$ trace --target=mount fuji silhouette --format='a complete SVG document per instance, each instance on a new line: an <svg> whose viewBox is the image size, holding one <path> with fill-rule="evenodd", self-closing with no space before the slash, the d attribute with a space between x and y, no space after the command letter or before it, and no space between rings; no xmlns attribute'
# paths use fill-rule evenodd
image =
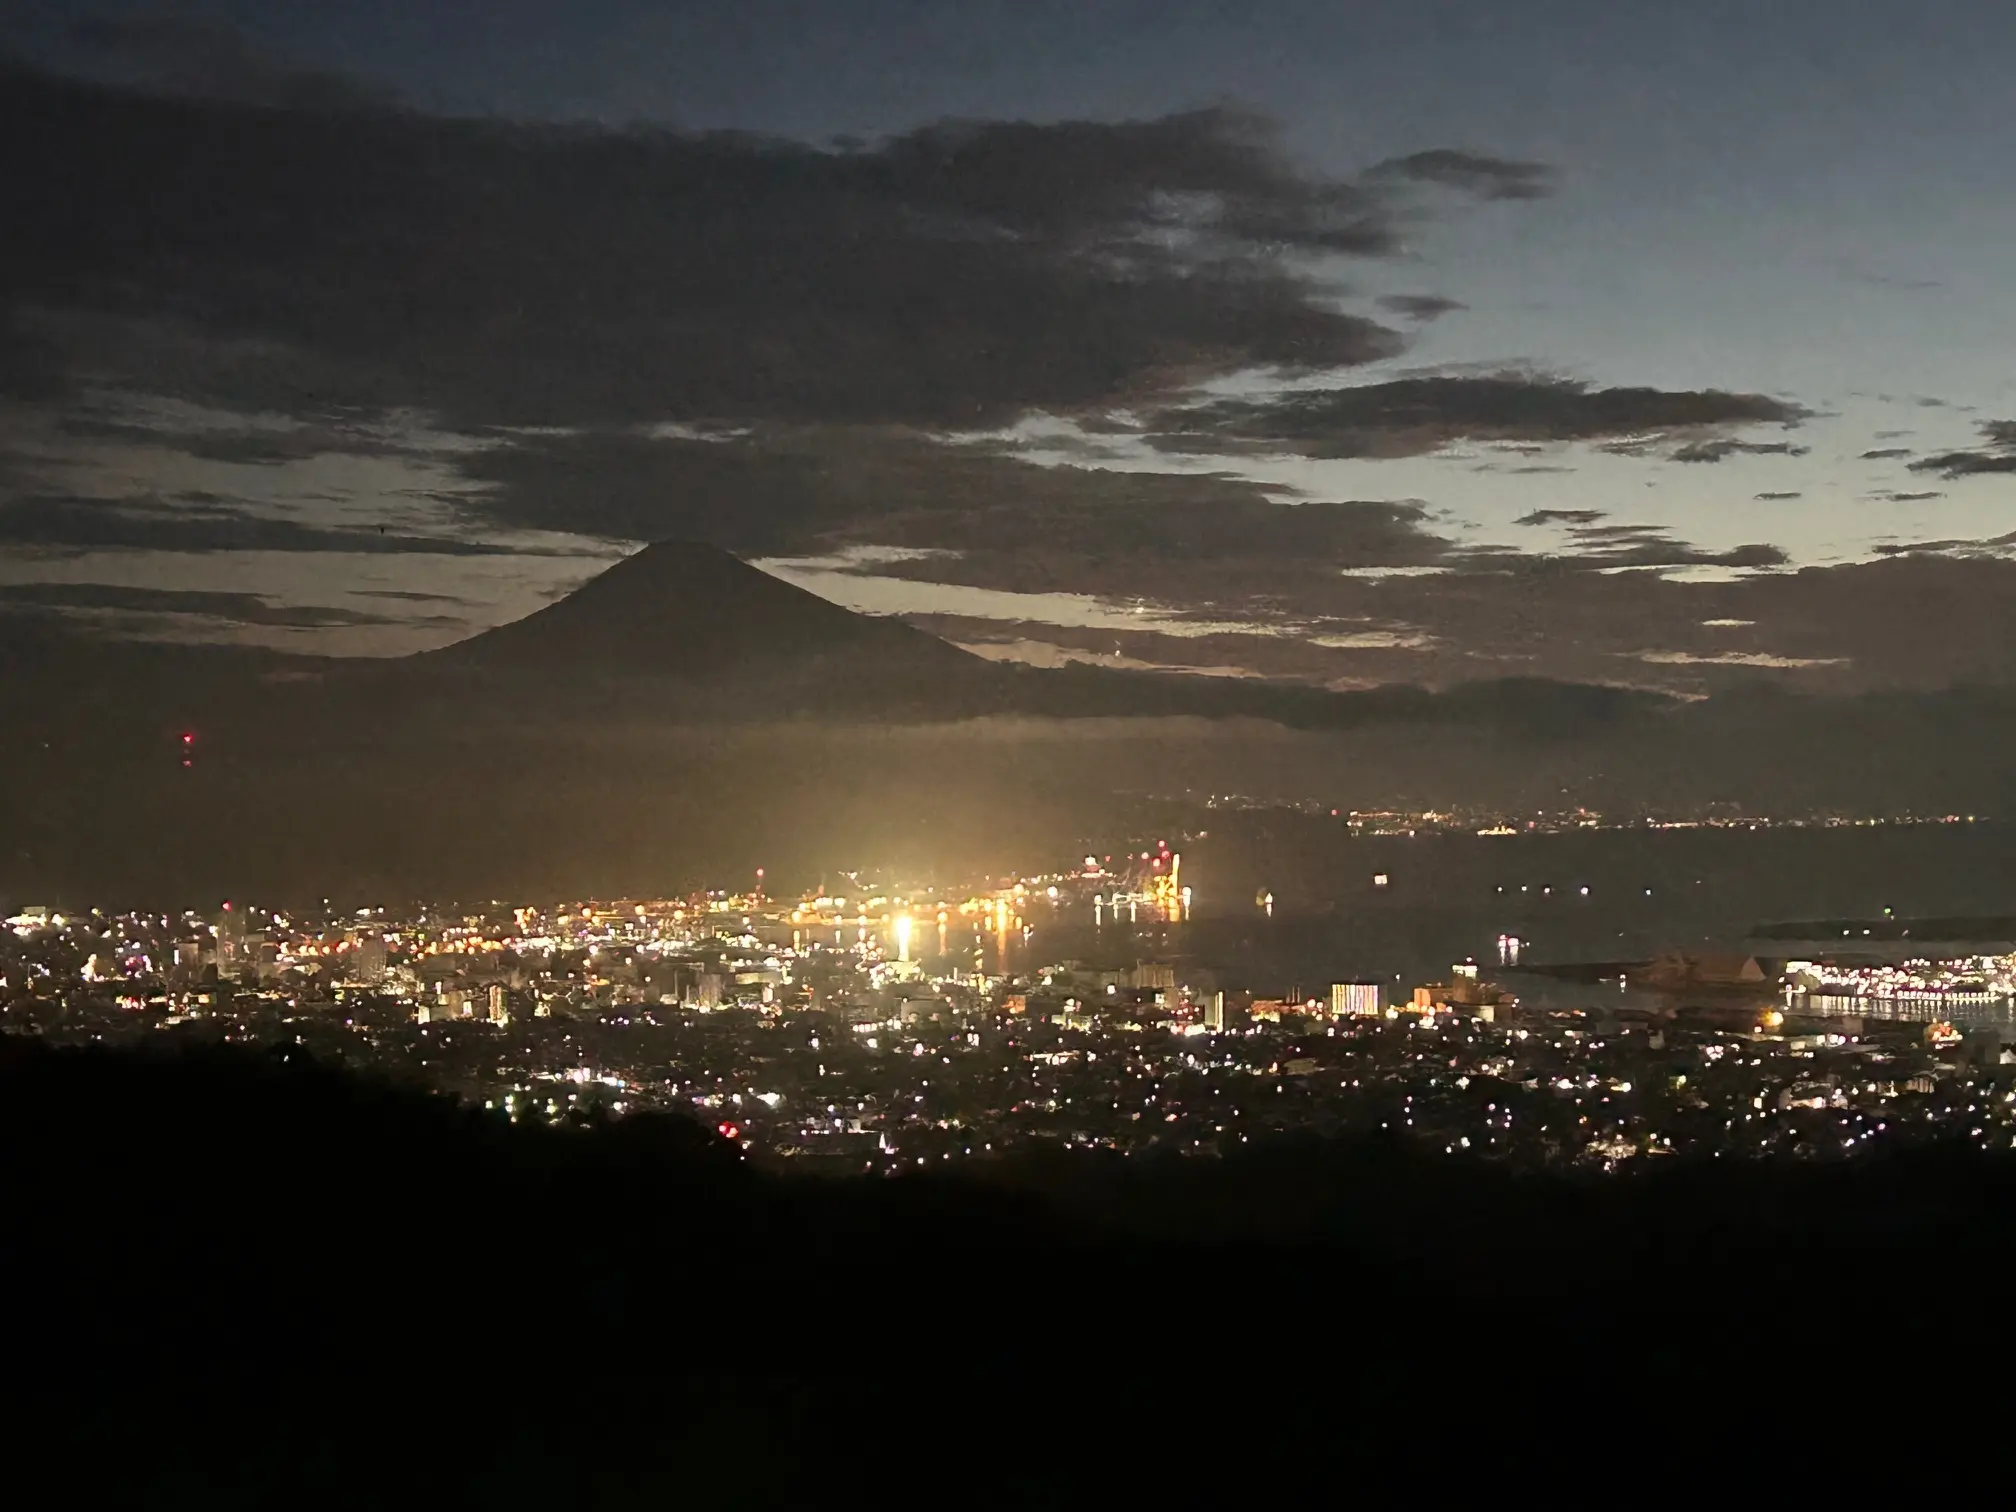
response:
<svg viewBox="0 0 2016 1512"><path fill-rule="evenodd" d="M863 677L878 682L919 677L968 678L991 671L986 662L901 621L858 614L755 568L720 548L694 542L666 541L647 546L546 608L453 645L408 660L417 666L503 673L522 671L709 681L724 677L801 679L805 674Z"/></svg>

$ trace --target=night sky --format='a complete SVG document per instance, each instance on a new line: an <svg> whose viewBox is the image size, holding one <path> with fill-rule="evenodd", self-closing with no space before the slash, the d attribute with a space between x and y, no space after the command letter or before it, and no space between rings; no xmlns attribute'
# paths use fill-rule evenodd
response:
<svg viewBox="0 0 2016 1512"><path fill-rule="evenodd" d="M1830 691L2016 679L2016 648L1978 618L2016 612L2016 157L2016 10L1940 0L1268 3L670 4L445 0L192 4L140 12L19 0L0 6L5 132L26 145L0 276L0 606L136 635L240 639L307 653L387 654L440 644L529 611L649 538L709 538L849 605L904 614L988 655L1293 676L1341 686L1538 674L1697 693L1758 676Z"/></svg>

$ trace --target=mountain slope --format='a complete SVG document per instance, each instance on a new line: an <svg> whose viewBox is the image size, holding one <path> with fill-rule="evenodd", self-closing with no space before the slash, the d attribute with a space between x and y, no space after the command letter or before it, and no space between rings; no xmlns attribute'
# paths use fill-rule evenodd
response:
<svg viewBox="0 0 2016 1512"><path fill-rule="evenodd" d="M717 547L669 540L648 546L541 611L414 660L416 664L506 672L609 674L696 680L769 677L795 670L873 678L974 675L986 669L983 661L899 621L859 615L754 568Z"/></svg>

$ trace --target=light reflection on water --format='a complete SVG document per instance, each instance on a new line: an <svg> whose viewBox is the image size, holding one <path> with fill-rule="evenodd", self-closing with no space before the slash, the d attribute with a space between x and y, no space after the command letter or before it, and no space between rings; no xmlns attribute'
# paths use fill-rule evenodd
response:
<svg viewBox="0 0 2016 1512"><path fill-rule="evenodd" d="M1107 911L1095 922L1091 908L1038 904L1027 911L1027 929L961 920L938 926L931 938L936 952L923 963L935 970L1023 976L1045 965L1074 960L1124 965L1137 960L1190 960L1221 976L1228 987L1275 988L1275 978L1320 986L1327 977L1296 930L1276 927L1271 919L1247 920L1234 932L1224 928L1230 920L1174 921L1141 915L1135 922ZM1593 982L1489 968L1485 973L1515 993L1525 1007L1542 1011L1664 1012L1706 1009L1721 1013L1778 1006L1797 1016L2016 1026L2016 1000L2001 998L1888 999L1831 994L1782 995L1772 983L1749 995L1718 994L1708 997L1621 985L1614 979ZM1396 988L1449 977L1447 952L1398 950L1390 939L1377 952ZM1340 920L1331 940L1360 934Z"/></svg>
<svg viewBox="0 0 2016 1512"><path fill-rule="evenodd" d="M1962 1024L2006 1026L2016 1024L2016 1000L1992 997L1973 998L1956 995L1943 998L1882 998L1829 994L1797 994L1791 998L1791 1012L1826 1017L1855 1017L1906 1022L1947 1022Z"/></svg>
<svg viewBox="0 0 2016 1512"><path fill-rule="evenodd" d="M1002 975L1025 974L1043 966L1071 960L1131 962L1137 959L1160 959L1184 955L1189 945L1183 924L1149 919L1144 908L1139 922L1115 921L1110 913L1095 924L1089 904L1083 911L1037 906L1024 915L1027 928L997 929L991 921L977 927L967 920L938 927L935 938L936 956L924 963L933 969L954 968Z"/></svg>

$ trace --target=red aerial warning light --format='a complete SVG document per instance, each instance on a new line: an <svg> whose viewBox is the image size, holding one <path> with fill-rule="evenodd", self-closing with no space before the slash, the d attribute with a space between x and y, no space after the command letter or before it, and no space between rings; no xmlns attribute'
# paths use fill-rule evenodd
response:
<svg viewBox="0 0 2016 1512"><path fill-rule="evenodd" d="M736 1124L724 1122L717 1125L717 1131L722 1137L732 1140L738 1138L740 1130Z"/></svg>
<svg viewBox="0 0 2016 1512"><path fill-rule="evenodd" d="M225 900L222 905L223 910L227 912L231 911L233 906L229 900Z"/></svg>
<svg viewBox="0 0 2016 1512"><path fill-rule="evenodd" d="M185 731L180 735L181 743L185 746L193 745L195 738L195 733Z"/></svg>

